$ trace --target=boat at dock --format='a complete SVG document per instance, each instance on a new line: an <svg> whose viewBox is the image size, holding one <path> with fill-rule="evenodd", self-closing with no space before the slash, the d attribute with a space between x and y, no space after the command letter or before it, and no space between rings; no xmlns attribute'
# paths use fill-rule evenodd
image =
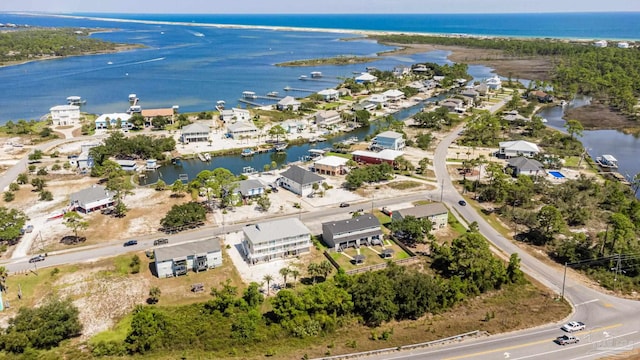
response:
<svg viewBox="0 0 640 360"><path fill-rule="evenodd" d="M216 104L215 108L220 112L225 109L225 106L226 104L224 100L218 100L216 103Z"/></svg>
<svg viewBox="0 0 640 360"><path fill-rule="evenodd" d="M275 150L273 151L279 152L283 151L287 148L288 144L289 143L283 142L279 142L281 143L275 143L273 149Z"/></svg>
<svg viewBox="0 0 640 360"><path fill-rule="evenodd" d="M211 161L211 155L208 153L204 153L205 162L206 161Z"/></svg>
<svg viewBox="0 0 640 360"><path fill-rule="evenodd" d="M86 104L86 100L83 99L79 96L70 96L66 98L68 106L69 105L77 105L77 106Z"/></svg>
<svg viewBox="0 0 640 360"><path fill-rule="evenodd" d="M256 99L257 97L256 93L252 91L245 91L242 93L242 97L246 99Z"/></svg>
<svg viewBox="0 0 640 360"><path fill-rule="evenodd" d="M607 170L609 171L613 169L618 169L618 163L617 159L613 156L608 154L604 154L604 155L597 157L596 157L595 161L603 170Z"/></svg>
<svg viewBox="0 0 640 360"><path fill-rule="evenodd" d="M278 97L279 95L280 94L276 91L272 91L268 93L267 92L267 97Z"/></svg>
<svg viewBox="0 0 640 360"><path fill-rule="evenodd" d="M204 162L205 160L206 162L204 155L202 153L198 153L197 156L199 159L199 160Z"/></svg>
<svg viewBox="0 0 640 360"><path fill-rule="evenodd" d="M251 156L255 154L255 150L251 148L245 148L247 149L243 149L241 153L241 156L246 157Z"/></svg>

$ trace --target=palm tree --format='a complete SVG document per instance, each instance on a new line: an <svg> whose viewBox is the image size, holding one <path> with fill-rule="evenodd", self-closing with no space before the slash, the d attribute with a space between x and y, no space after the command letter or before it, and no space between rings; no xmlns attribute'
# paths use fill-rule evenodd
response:
<svg viewBox="0 0 640 360"><path fill-rule="evenodd" d="M284 267L279 270L280 275L283 277L284 285L285 289L287 286L287 277L291 272L291 271L288 267Z"/></svg>
<svg viewBox="0 0 640 360"><path fill-rule="evenodd" d="M148 302L151 304L156 304L159 300L159 296L161 295L161 291L159 287L155 287L155 286L150 289L149 294Z"/></svg>
<svg viewBox="0 0 640 360"><path fill-rule="evenodd" d="M296 281L300 273L297 269L292 269L290 272L294 280L294 286L295 288Z"/></svg>
<svg viewBox="0 0 640 360"><path fill-rule="evenodd" d="M267 284L267 295L271 294L270 293L270 284L272 280L273 282L273 276L272 276L268 274L264 276L263 279Z"/></svg>
<svg viewBox="0 0 640 360"><path fill-rule="evenodd" d="M327 260L323 260L320 264L319 267L319 271L323 276L324 280L326 281L329 274L332 272L333 268L332 264Z"/></svg>
<svg viewBox="0 0 640 360"><path fill-rule="evenodd" d="M307 271L309 276L312 277L312 282L315 286L317 276L319 273L320 269L319 265L315 263L312 263L308 265Z"/></svg>

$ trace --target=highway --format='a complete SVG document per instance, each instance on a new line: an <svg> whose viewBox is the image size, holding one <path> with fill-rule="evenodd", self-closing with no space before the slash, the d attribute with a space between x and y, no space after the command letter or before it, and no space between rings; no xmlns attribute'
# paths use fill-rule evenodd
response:
<svg viewBox="0 0 640 360"><path fill-rule="evenodd" d="M565 297L573 304L575 311L568 319L563 319L557 323L526 330L463 341L435 347L403 352L396 352L367 357L367 359L446 359L450 360L467 359L566 359L582 360L596 359L637 348L640 343L640 302L615 297L595 290L574 279L569 269L564 290ZM558 295L562 292L563 278L563 267L545 264L521 249L492 228L471 206L460 206L458 201L463 199L453 186L446 167L447 149L459 134L457 128L439 144L435 152L434 165L436 176L442 189L411 193L406 196L363 203L377 208L427 198L442 201L468 223L477 222L481 233L492 243L494 250L507 257L514 252L519 254L523 271L549 288ZM92 246L50 253L44 262L29 265L27 257L1 262L11 272L20 272L44 266L48 267L92 261L101 258L152 248L154 239L167 236L172 244L219 235L240 230L245 223L235 223L221 227L207 226L200 229L169 236L161 234L138 237L138 245L124 248L121 240L98 246ZM567 320L584 321L587 325L586 330L575 333L581 340L578 344L562 346L555 344L553 340L564 333L559 327ZM310 212L288 215L283 217L299 217L303 221L318 221L343 211L335 206L314 209Z"/></svg>

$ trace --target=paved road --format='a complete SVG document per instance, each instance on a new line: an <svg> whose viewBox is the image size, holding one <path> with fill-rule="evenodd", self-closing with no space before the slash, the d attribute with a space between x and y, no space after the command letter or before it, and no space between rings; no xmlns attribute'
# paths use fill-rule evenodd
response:
<svg viewBox="0 0 640 360"><path fill-rule="evenodd" d="M456 360L469 359L596 359L636 348L640 345L640 302L621 299L596 291L574 280L570 274L565 283L565 296L574 306L575 310L570 319L586 322L587 330L574 334L581 339L580 343L564 346L557 345L552 340L565 333L559 329L560 324L551 324L541 327L446 345L433 348L373 356L367 359L413 359L417 360L442 359ZM443 201L456 211L469 223L475 221L479 224L480 231L499 251L508 256L513 253L519 254L523 271L545 285L558 294L562 293L563 272L561 267L547 265L522 250L495 230L470 206L459 206L458 201L463 199L453 185L446 167L446 159L447 149L456 137L460 129L456 129L438 145L434 159L434 165L438 183L445 185L441 190Z"/></svg>

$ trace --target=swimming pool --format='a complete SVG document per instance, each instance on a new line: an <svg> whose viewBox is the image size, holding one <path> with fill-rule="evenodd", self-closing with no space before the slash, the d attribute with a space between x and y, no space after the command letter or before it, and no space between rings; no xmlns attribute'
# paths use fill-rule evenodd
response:
<svg viewBox="0 0 640 360"><path fill-rule="evenodd" d="M555 178L560 179L565 178L565 177L561 172L557 171L549 171L548 173L555 177Z"/></svg>

